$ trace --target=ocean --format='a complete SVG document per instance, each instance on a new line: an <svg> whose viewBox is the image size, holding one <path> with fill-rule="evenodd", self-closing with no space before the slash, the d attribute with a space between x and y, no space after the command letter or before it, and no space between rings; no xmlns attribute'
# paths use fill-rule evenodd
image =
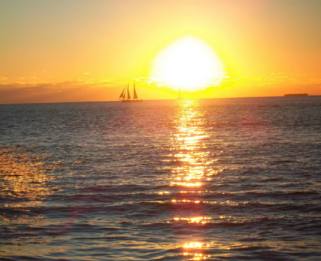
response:
<svg viewBox="0 0 321 261"><path fill-rule="evenodd" d="M0 105L0 260L303 260L321 260L321 97L276 97L272 98L250 98L206 100L148 101L137 103L110 102L13 105Z"/></svg>

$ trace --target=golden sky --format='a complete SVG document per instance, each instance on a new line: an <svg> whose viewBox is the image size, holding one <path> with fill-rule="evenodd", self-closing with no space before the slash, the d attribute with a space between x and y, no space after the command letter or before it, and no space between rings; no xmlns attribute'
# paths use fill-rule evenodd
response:
<svg viewBox="0 0 321 261"><path fill-rule="evenodd" d="M191 95L205 98L220 97L269 96L282 95L288 92L307 92L311 94L321 94L321 0L315 0L225 0L182 0L178 1L166 0L29 0L1 0L0 5L0 102L29 102L103 100L116 100L122 87L130 81L136 80L142 98L162 99L175 97L175 91L148 83L154 59L160 51L177 39L187 36L197 37L208 44L220 59L224 67L226 77L220 86L210 88Z"/></svg>

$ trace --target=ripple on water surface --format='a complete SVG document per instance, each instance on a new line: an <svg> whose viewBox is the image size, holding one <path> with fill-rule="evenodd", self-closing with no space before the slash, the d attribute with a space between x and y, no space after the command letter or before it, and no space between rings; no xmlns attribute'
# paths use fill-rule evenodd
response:
<svg viewBox="0 0 321 261"><path fill-rule="evenodd" d="M320 176L321 126L320 97L307 97L293 100L278 98L167 102L147 102L134 104L114 103L96 103L0 106L0 259L18 259L119 260L195 260L230 259L318 259L321 255L320 229L321 225L321 180Z"/></svg>

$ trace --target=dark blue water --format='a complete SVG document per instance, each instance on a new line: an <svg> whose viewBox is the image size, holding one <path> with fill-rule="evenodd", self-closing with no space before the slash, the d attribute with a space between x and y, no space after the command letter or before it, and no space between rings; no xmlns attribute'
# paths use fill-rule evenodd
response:
<svg viewBox="0 0 321 261"><path fill-rule="evenodd" d="M0 260L188 260L245 259L270 260L321 259L321 97L303 97L299 98L266 98L201 101L146 102L133 104L119 103L91 103L36 105L0 105Z"/></svg>

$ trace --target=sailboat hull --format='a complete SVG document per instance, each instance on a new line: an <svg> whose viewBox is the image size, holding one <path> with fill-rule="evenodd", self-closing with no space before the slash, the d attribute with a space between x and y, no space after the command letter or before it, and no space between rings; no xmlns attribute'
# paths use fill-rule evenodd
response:
<svg viewBox="0 0 321 261"><path fill-rule="evenodd" d="M128 103L142 102L144 100L140 100L136 99L138 100L121 100L121 102Z"/></svg>

